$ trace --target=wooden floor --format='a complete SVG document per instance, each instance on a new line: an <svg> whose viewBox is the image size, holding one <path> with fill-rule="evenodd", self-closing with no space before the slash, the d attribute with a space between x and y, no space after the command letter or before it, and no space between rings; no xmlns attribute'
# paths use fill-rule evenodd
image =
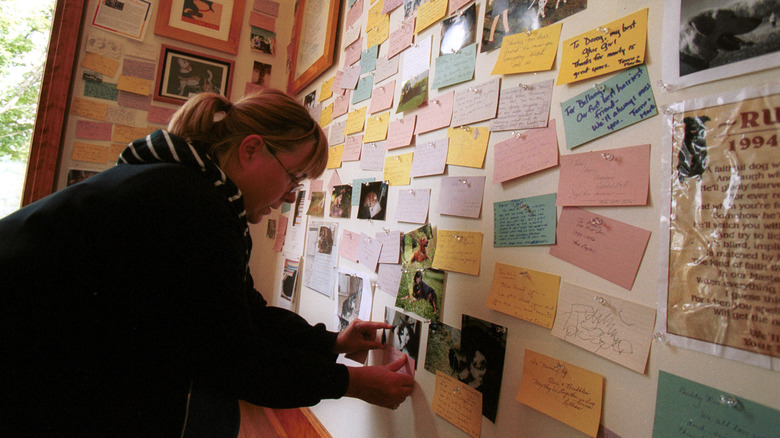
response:
<svg viewBox="0 0 780 438"><path fill-rule="evenodd" d="M324 429L319 421L308 408L275 410L250 404L239 400L241 420L238 438L331 438L330 434Z"/></svg>

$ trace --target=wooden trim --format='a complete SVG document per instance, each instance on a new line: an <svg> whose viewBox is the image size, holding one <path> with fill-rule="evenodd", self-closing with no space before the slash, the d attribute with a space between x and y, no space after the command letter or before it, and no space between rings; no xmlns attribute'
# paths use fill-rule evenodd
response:
<svg viewBox="0 0 780 438"><path fill-rule="evenodd" d="M47 59L42 81L37 114L32 138L27 171L21 205L24 206L48 195L56 189L58 170L72 88L72 80L77 64L79 43L87 4L86 0L58 0L53 19Z"/></svg>
<svg viewBox="0 0 780 438"><path fill-rule="evenodd" d="M235 55L238 53L243 15L245 7L245 0L234 0L232 10L228 32L228 40L222 40L192 31L182 29L170 26L169 23L172 11L172 0L161 0L158 5L156 24L154 34L166 37ZM181 14L181 9L177 14Z"/></svg>
<svg viewBox="0 0 780 438"><path fill-rule="evenodd" d="M295 409L276 409L264 408L265 412L271 422L280 424L284 430L287 436L298 438L332 438L332 437L309 408L304 407Z"/></svg>

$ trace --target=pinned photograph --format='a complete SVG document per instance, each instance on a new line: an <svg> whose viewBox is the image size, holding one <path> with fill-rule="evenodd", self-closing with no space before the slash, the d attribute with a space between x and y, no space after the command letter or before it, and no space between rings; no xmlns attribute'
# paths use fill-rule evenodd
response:
<svg viewBox="0 0 780 438"><path fill-rule="evenodd" d="M262 63L255 60L253 66L252 78L251 80L253 84L264 86L268 86L270 82L270 78L272 67L271 65Z"/></svg>
<svg viewBox="0 0 780 438"><path fill-rule="evenodd" d="M450 54L458 52L459 50L476 42L476 24L477 20L476 13L476 3L473 3L471 6L458 12L452 16L442 21L441 34L440 55Z"/></svg>
<svg viewBox="0 0 780 438"><path fill-rule="evenodd" d="M282 276L281 287L281 298L291 303L294 301L294 295L296 287L299 262L298 260L286 259Z"/></svg>
<svg viewBox="0 0 780 438"><path fill-rule="evenodd" d="M402 279L396 299L396 307L412 312L434 322L439 321L444 292L444 286L445 272L441 270L431 268L415 270L411 275L402 275Z"/></svg>
<svg viewBox="0 0 780 438"><path fill-rule="evenodd" d="M435 375L437 370L450 376L457 378L460 367L460 363L464 361L462 358L461 343L461 330L443 323L437 322L433 322L429 325L427 345L424 368L431 373Z"/></svg>
<svg viewBox="0 0 780 438"><path fill-rule="evenodd" d="M276 33L268 30L253 26L250 26L251 30L250 35L250 47L254 50L271 55L275 54Z"/></svg>
<svg viewBox="0 0 780 438"><path fill-rule="evenodd" d="M387 205L388 184L381 182L366 182L362 184L360 195L360 201L357 218L360 219L385 220Z"/></svg>
<svg viewBox="0 0 780 438"><path fill-rule="evenodd" d="M350 218L351 212L352 186L347 184L348 185L337 185L332 188L330 210L329 216L333 218Z"/></svg>
<svg viewBox="0 0 780 438"><path fill-rule="evenodd" d="M507 328L464 314L462 318L461 336L462 346L460 360L457 366L458 380L483 393L483 415L495 424L503 372L507 338Z"/></svg>
<svg viewBox="0 0 780 438"><path fill-rule="evenodd" d="M333 232L329 226L320 226L319 228L317 242L317 252L321 254L332 254L334 242L333 237Z"/></svg>
<svg viewBox="0 0 780 438"><path fill-rule="evenodd" d="M318 191L320 192L311 192L311 201L307 213L309 216L320 217L324 217L325 201L325 192Z"/></svg>
<svg viewBox="0 0 780 438"><path fill-rule="evenodd" d="M382 343L390 347L395 350L407 355L416 362L418 358L422 326L422 322L408 315L389 307L385 307L385 322L394 326L392 329L386 329L382 331ZM384 357L383 363L390 363L396 356L391 354Z"/></svg>
<svg viewBox="0 0 780 438"><path fill-rule="evenodd" d="M363 278L357 275L353 275L343 272L339 272L338 277L338 306L340 319L348 323L357 318L358 318L361 304L361 298L363 287Z"/></svg>

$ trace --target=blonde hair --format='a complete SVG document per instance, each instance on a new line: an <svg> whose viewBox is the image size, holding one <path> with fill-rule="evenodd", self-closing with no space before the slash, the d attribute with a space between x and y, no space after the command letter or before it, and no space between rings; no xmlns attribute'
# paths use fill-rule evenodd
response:
<svg viewBox="0 0 780 438"><path fill-rule="evenodd" d="M301 172L311 178L319 177L324 171L327 163L328 145L327 140L320 126L312 118L305 107L283 92L275 89L266 88L258 92L244 96L234 103L219 94L206 92L197 94L189 99L173 116L168 126L168 131L195 143L200 142L207 143L211 148L205 152L218 161L227 161L234 155L242 141L249 135L258 135L262 137L267 147L274 153L280 152L295 153L311 140L315 143L314 152ZM224 118L220 117L220 112L224 112Z"/></svg>

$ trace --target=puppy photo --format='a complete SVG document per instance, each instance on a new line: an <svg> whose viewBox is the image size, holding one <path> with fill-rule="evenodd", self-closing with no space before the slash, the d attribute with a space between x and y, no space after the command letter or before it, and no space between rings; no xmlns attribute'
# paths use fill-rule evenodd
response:
<svg viewBox="0 0 780 438"><path fill-rule="evenodd" d="M424 318L435 322L440 320L441 305L444 292L444 284L445 272L441 270L431 268L415 270L412 274L402 278L402 283L399 288L399 292L396 298L396 306L404 310L412 312Z"/></svg>

